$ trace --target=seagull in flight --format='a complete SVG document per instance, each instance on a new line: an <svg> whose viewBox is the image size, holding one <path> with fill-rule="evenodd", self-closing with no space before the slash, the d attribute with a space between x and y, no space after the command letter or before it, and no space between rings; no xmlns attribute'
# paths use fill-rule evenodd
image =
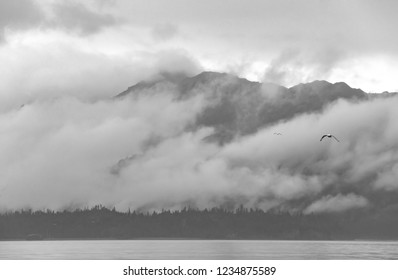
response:
<svg viewBox="0 0 398 280"><path fill-rule="evenodd" d="M283 134L278 132L276 133L272 133L275 135L281 135Z"/></svg>
<svg viewBox="0 0 398 280"><path fill-rule="evenodd" d="M332 138L332 137L338 142L340 142L334 135L330 134L325 134L321 137L320 141L322 141L325 137Z"/></svg>

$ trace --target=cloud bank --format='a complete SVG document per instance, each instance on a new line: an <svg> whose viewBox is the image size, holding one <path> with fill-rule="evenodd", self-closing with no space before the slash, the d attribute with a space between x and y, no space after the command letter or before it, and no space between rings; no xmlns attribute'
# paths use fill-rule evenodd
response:
<svg viewBox="0 0 398 280"><path fill-rule="evenodd" d="M397 192L398 134L396 127L398 97L367 99L360 102L340 99L331 103L322 111L301 114L268 124L249 134L237 135L222 145L205 139L216 131L217 125L198 125L198 117L219 101L206 92L207 88L199 85L194 94L182 97L167 81L123 97L89 102L71 96L50 100L37 101L0 115L1 138L0 183L0 204L2 210L26 208L41 209L61 209L90 206L101 204L121 210L134 209L142 210L179 209L186 206L205 208L220 206L231 209L242 206L267 210L276 209L307 213L346 211L350 209L388 206L383 198ZM321 135L331 132L342 141L319 141ZM274 135L275 130L283 135Z"/></svg>

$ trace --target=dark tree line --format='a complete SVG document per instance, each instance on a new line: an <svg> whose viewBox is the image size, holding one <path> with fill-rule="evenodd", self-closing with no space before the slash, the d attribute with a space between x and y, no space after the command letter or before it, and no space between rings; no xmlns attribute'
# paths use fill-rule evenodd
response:
<svg viewBox="0 0 398 280"><path fill-rule="evenodd" d="M49 210L45 211L38 211L24 210L0 214L0 240L39 239L113 239L170 238L225 239L302 239L310 240L321 239L330 240L353 239L398 239L398 220L395 212L388 215L373 214L368 212L360 211L345 212L344 214L314 214L310 215L294 214L286 212L265 212L261 210L240 208L233 211L217 208L201 210L186 208L180 211L165 211L148 213L130 212L120 212L100 206L96 206L90 209L82 209L71 211L54 212Z"/></svg>

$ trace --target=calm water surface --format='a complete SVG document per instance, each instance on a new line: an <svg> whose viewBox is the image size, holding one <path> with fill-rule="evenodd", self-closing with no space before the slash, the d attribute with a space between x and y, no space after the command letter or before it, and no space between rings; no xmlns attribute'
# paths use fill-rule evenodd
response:
<svg viewBox="0 0 398 280"><path fill-rule="evenodd" d="M253 259L288 259L295 260L302 259L306 260L319 259L398 259L398 242L352 241L278 241L216 240L109 240L71 241L0 241L0 259L62 259L115 259L119 260L126 259Z"/></svg>

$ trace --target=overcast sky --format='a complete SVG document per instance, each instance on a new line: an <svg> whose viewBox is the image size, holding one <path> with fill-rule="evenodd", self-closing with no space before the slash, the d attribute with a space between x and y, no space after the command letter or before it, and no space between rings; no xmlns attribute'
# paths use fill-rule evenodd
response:
<svg viewBox="0 0 398 280"><path fill-rule="evenodd" d="M85 99L96 99L115 94L138 81L149 77L159 71L184 71L190 74L195 74L203 70L231 72L253 80L273 82L287 86L324 78L332 82L345 81L350 85L370 92L397 91L398 40L394 30L398 24L396 14L398 3L393 0L307 0L303 1L287 0L216 1L212 0L195 1L191 0L89 0L85 1L41 0L6 0L0 2L0 72L2 79L0 87L0 107L13 106L39 98L69 94Z"/></svg>
<svg viewBox="0 0 398 280"><path fill-rule="evenodd" d="M0 210L30 207L36 209L92 206L99 203L125 210L129 207L177 208L192 201L199 207L212 207L230 201L241 199L246 207L259 207L266 210L292 200L308 198L304 212L336 211L371 205L368 199L375 191L393 192L397 190L398 167L397 98L372 100L359 104L343 101L335 103L318 115L309 113L264 129L246 137L236 139L222 147L201 140L214 132L209 127L193 131L187 129L209 102L201 94L177 102L173 92L161 86L135 100L108 99L143 79L148 79L163 71L179 72L194 75L206 70L229 72L253 80L277 83L286 86L322 79L332 82L342 81L369 92L398 91L398 38L394 29L398 26L398 1L392 0L224 0L89 0L81 1L41 0L1 0L0 8ZM332 131L337 134L343 143L319 142L319 135ZM269 137L276 130L295 136L282 138ZM125 161L131 163L112 172L115 165L123 165Z"/></svg>

